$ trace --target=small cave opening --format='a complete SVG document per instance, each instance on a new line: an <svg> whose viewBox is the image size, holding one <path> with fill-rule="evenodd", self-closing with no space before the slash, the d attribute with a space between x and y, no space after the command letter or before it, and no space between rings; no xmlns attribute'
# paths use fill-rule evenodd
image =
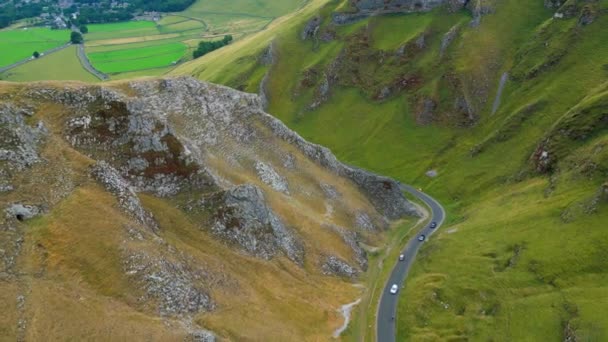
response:
<svg viewBox="0 0 608 342"><path fill-rule="evenodd" d="M17 220L22 222L23 221L25 220L25 216L22 214L16 214L15 216Z"/></svg>

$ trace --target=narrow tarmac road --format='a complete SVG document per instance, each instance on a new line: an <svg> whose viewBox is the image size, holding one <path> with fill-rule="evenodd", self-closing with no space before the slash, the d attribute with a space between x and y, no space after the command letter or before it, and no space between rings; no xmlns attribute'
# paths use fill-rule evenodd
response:
<svg viewBox="0 0 608 342"><path fill-rule="evenodd" d="M377 332L376 336L378 342L392 342L396 340L396 312L398 300L401 290L410 268L413 263L417 253L420 248L436 230L440 228L445 218L445 212L443 208L436 200L408 185L400 185L401 190L409 193L422 201L431 209L430 218L430 222L436 222L438 227L431 229L429 223L417 234L413 238L409 240L402 252L405 257L405 261L397 261L386 284L380 299L378 310L377 323ZM390 289L393 284L397 284L399 287L397 294L390 294ZM420 242L417 238L422 234L426 235L426 241Z"/></svg>
<svg viewBox="0 0 608 342"><path fill-rule="evenodd" d="M110 78L107 74L103 73L95 68L91 63L87 56L84 48L84 44L78 44L77 51L77 55L81 64L87 71L103 81L104 81Z"/></svg>

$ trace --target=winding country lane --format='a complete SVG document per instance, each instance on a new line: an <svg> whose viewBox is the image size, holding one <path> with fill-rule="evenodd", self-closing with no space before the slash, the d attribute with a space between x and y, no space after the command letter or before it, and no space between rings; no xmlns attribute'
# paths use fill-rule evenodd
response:
<svg viewBox="0 0 608 342"><path fill-rule="evenodd" d="M408 241L402 252L405 257L405 261L398 261L394 267L381 295L378 310L377 323L377 333L376 337L378 342L393 342L396 338L395 334L396 328L396 312L398 300L401 290L396 294L390 294L390 289L393 284L397 284L401 288L420 248L436 230L440 228L445 218L445 212L443 208L436 200L408 185L400 185L401 190L409 193L422 201L431 209L430 216L430 222L437 222L437 227L433 229L428 224L417 234ZM420 242L417 238L422 234L426 235L426 241Z"/></svg>

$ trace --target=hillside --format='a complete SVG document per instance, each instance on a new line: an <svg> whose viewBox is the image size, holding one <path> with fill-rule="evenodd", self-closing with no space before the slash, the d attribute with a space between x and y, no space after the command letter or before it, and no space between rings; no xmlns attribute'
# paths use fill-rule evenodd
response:
<svg viewBox="0 0 608 342"><path fill-rule="evenodd" d="M421 1L396 0L392 1L313 1L296 16L257 34L174 70L175 74L186 74L262 95L267 101L267 110L307 139L331 148L341 160L419 186L442 202L448 211L448 224L423 249L404 290L398 315L399 340L604 340L608 338L608 276L606 272L608 239L604 229L608 220L608 156L606 147L608 108L608 1L569 0L565 2L535 0ZM362 318L349 332L352 338L373 338L370 319Z"/></svg>
<svg viewBox="0 0 608 342"><path fill-rule="evenodd" d="M0 301L5 309L0 314L0 335L9 340L62 340L67 339L120 340L144 339L214 341L214 336L235 340L324 340L344 322L336 309L359 298L362 289L353 286L368 268L367 248L381 244L391 223L396 220L404 224L422 213L403 196L394 180L340 163L327 148L309 143L264 111L259 97L184 77L94 85L77 83L0 83L0 239Z"/></svg>

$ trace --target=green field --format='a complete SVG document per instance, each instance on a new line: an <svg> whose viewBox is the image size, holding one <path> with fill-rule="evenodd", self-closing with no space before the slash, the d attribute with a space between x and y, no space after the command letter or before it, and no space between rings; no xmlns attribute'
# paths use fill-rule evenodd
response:
<svg viewBox="0 0 608 342"><path fill-rule="evenodd" d="M553 11L545 9L542 2L511 0L496 3L492 13L483 17L479 28L470 28L471 13L464 11L452 14L440 9L421 15L380 16L336 28L336 39L327 43L303 42L298 38L305 21L320 13L326 20L339 3L307 12L296 19L177 68L174 73L184 73L250 91L258 91L261 74L270 69L268 111L309 140L328 146L344 161L382 173L420 187L438 199L448 211L447 223L422 249L400 297L397 341L558 341L574 334L579 341L608 341L608 240L605 230L608 217L608 130L605 119L608 108L608 16L599 14L591 25L578 25L577 18L552 20ZM374 99L381 89L401 75L414 75L417 85L381 100ZM327 100L314 110L309 107L317 97L322 74L330 69L336 75ZM349 340L374 340L373 319L367 318L347 331ZM535 150L544 144L556 163L548 174L538 172L534 165ZM270 68L259 64L257 56L274 40L279 62ZM511 75L495 115L490 114L500 75L506 70ZM423 98L435 100L432 122L418 122ZM444 34L457 24L458 35L442 56L439 52ZM606 13L608 1L597 2L590 10L594 13ZM355 322L375 309L359 307ZM432 179L424 174L432 168L440 175ZM465 100L474 116L458 107ZM424 44L419 48L414 42L424 33ZM403 56L395 53L405 45ZM340 67L329 69L337 59Z"/></svg>
<svg viewBox="0 0 608 342"><path fill-rule="evenodd" d="M191 48L189 43L182 42L199 38L205 27L203 22L178 16L166 16L157 23L146 21L90 25L89 33L85 35L87 55L95 67L102 72L115 75L120 73L140 71L171 66L178 61L191 58Z"/></svg>
<svg viewBox="0 0 608 342"><path fill-rule="evenodd" d="M282 1L262 0L255 1L243 0L226 1L218 0L212 0L206 1L200 0L180 14L185 16L202 19L208 24L210 33L233 33L247 31L256 31L262 28L276 18L292 12L307 2L307 0L286 0Z"/></svg>
<svg viewBox="0 0 608 342"><path fill-rule="evenodd" d="M81 65L77 57L75 46L70 46L65 49L31 62L25 64L10 70L0 75L0 79L7 81L23 82L27 81L50 80L74 80L90 82L95 82L99 81L96 77L85 70ZM71 66L68 68L64 67L67 65Z"/></svg>
<svg viewBox="0 0 608 342"><path fill-rule="evenodd" d="M34 51L43 52L50 49L63 45L69 41L70 37L70 30L53 30L45 28L29 28L27 29L6 30L0 31L0 51L3 51L0 55L0 67L12 64L26 58L31 57Z"/></svg>
<svg viewBox="0 0 608 342"><path fill-rule="evenodd" d="M164 44L140 47L128 49L124 49L102 52L89 53L89 57L94 66L101 71L109 74L133 71L157 68L173 64L180 60L189 47L179 42Z"/></svg>
<svg viewBox="0 0 608 342"><path fill-rule="evenodd" d="M157 75L160 69L168 71L175 67L172 62L178 61L182 62L192 59L192 52L200 41L221 39L224 34L231 34L237 40L247 35L263 29L276 18L295 10L307 2L304 0L289 0L280 2L268 0L251 1L239 0L227 4L223 1L199 1L185 11L163 16L158 22L146 21L136 21L88 25L89 32L85 36L85 50L93 65L102 72L111 74L113 79L122 79L129 75L119 75L123 73L138 75ZM29 57L35 51L41 52L61 45L69 40L69 31L55 31L40 28L30 29L0 30L0 51L8 51L0 55L0 66L7 65Z"/></svg>

